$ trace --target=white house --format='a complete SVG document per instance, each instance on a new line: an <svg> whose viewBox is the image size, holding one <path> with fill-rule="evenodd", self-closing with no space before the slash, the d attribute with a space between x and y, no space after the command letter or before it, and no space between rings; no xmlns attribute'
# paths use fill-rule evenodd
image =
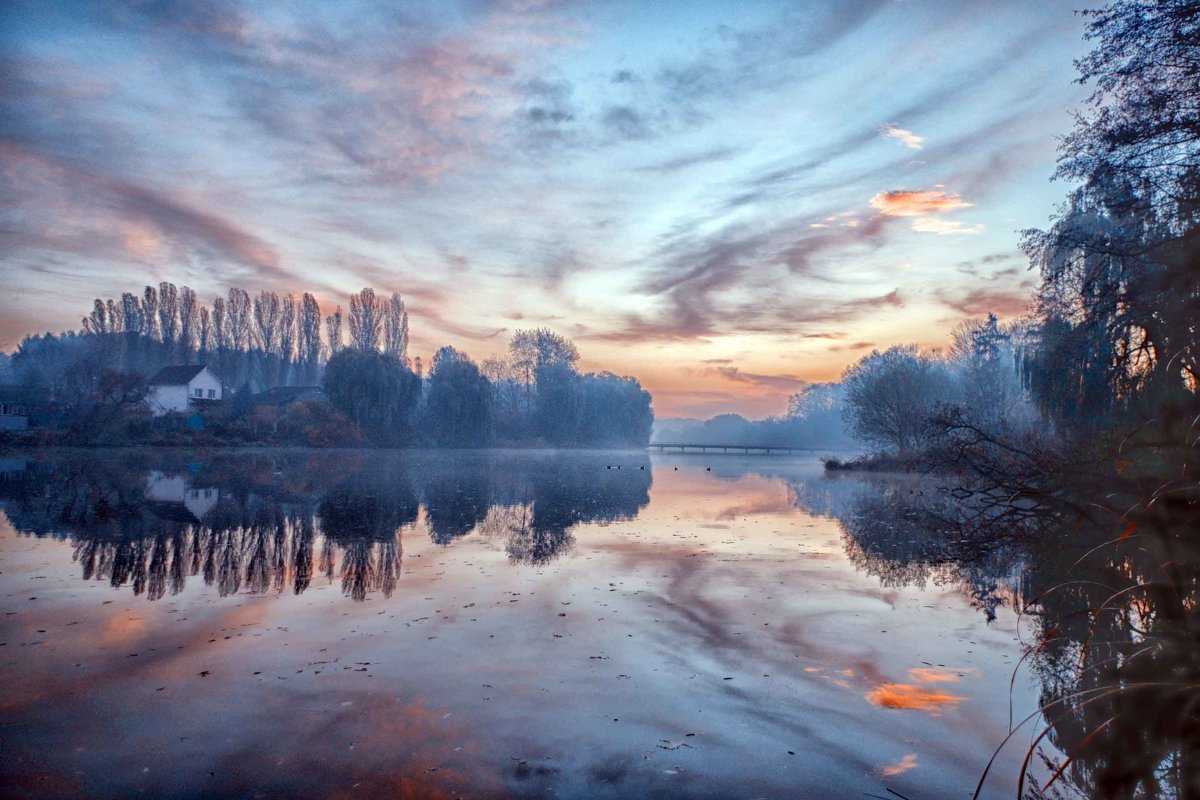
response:
<svg viewBox="0 0 1200 800"><path fill-rule="evenodd" d="M147 401L153 414L157 416L172 412L186 412L189 408L223 399L223 386L219 378L204 365L194 365L172 366L163 368L150 380Z"/></svg>
<svg viewBox="0 0 1200 800"><path fill-rule="evenodd" d="M147 499L151 501L153 510L160 512L166 511L167 518L183 518L190 521L183 512L185 511L198 522L217 505L220 496L219 489L215 487L192 486L186 477L178 476L168 476L158 470L152 470L149 474L147 482Z"/></svg>

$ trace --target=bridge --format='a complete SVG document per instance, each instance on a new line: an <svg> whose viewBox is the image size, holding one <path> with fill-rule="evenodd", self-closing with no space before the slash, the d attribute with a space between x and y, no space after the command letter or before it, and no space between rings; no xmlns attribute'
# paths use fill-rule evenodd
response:
<svg viewBox="0 0 1200 800"><path fill-rule="evenodd" d="M795 447L779 445L765 445L710 443L705 444L676 442L652 442L647 445L647 449L663 452L673 451L702 453L707 452L715 452L753 454L791 454L809 452L813 452L812 448Z"/></svg>

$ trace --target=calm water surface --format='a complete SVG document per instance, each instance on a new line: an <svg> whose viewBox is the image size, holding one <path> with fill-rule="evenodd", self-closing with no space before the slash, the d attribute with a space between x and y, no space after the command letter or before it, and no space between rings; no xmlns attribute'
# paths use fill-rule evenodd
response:
<svg viewBox="0 0 1200 800"><path fill-rule="evenodd" d="M1037 709L1037 682L1022 670L1009 682L1028 637L1011 608L1020 570L998 555L969 569L932 563L921 534L888 499L919 497L932 488L912 479L827 477L816 458L522 452L394 453L275 451L224 453L133 451L7 456L0 463L0 591L4 613L0 641L0 757L6 794L19 797L771 797L853 797L964 798L1015 718ZM1004 752L983 796L1013 796L1023 745Z"/></svg>

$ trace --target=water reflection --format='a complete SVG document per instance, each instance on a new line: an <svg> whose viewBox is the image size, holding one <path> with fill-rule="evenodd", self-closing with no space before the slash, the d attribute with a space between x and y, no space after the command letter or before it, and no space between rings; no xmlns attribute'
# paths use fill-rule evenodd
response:
<svg viewBox="0 0 1200 800"><path fill-rule="evenodd" d="M788 481L797 506L839 519L851 561L886 585L954 584L966 591L991 621L1002 604L1018 610L1032 624L1025 659L1041 686L1039 728L1020 730L1010 747L1027 748L1031 773L1023 779L1024 797L1200 798L1200 541L1200 504L1195 485L1165 491L1156 484L1143 491L1129 481L1093 476L1062 487L1059 502L1031 513L1027 506L1002 507L973 501L947 482L908 476L843 480L838 477ZM937 708L955 696L913 684L882 686L870 700L895 707ZM1124 516L1110 509L1131 509Z"/></svg>
<svg viewBox="0 0 1200 800"><path fill-rule="evenodd" d="M914 476L826 476L818 464L785 459L723 459L710 466L688 456L674 459L702 487L726 480L735 511L707 519L683 514L688 523L674 534L696 538L695 528L723 531L707 541L733 545L739 519L791 507L836 521L841 552L880 588L955 587L991 622L1006 607L1023 615L1026 650L1016 680L1036 678L1040 712L1005 745L1031 764L1024 797L1200 797L1200 559L1193 533L1199 528L1195 500L1161 496L1157 501L1107 492L1110 506L1150 508L1127 521L1075 510L978 507L942 481ZM84 453L48 459L0 461L0 499L16 531L68 541L85 579L100 579L155 600L178 592L200 579L220 593L302 593L317 580L334 583L355 600L394 594L404 581L404 541L419 537L453 550L469 535L503 550L515 565L546 565L573 547L581 525L634 519L650 504L651 470L644 455L611 454L489 453L306 453L205 454L139 453L115 457ZM974 671L921 663L907 651L887 671L866 663L835 673L832 666L804 668L854 693L872 708L946 720L975 701ZM765 631L753 640L733 629L748 616L699 592L677 607L689 626L706 631L699 650L705 656L728 649L751 661L771 643ZM901 752L878 762L878 776L918 775L927 754ZM663 571L682 582L703 564L690 542ZM774 494L748 502L737 492L754 478L766 479ZM707 591L720 572L694 572ZM1097 485L1075 488L1079 497L1097 497ZM589 669L600 663L597 649L583 657ZM769 629L781 637L790 629L782 621ZM990 753L981 752L972 761L981 770ZM550 619L568 618L556 604ZM600 605L597 618L613 613Z"/></svg>
<svg viewBox="0 0 1200 800"><path fill-rule="evenodd" d="M404 536L427 534L434 543L447 546L472 532L499 539L512 562L535 565L548 563L572 545L572 529L580 523L629 519L648 503L651 479L645 454L623 455L622 470L608 469L612 458L597 454L495 453L436 454L386 453L217 455L193 461L169 454L129 454L119 458L86 453L29 462L13 461L2 474L0 493L9 520L18 532L70 541L84 579L101 579L154 600L182 591L189 578L199 578L225 596L241 591L303 593L315 577L340 581L344 594L361 601L374 591L390 597L402 572Z"/></svg>
<svg viewBox="0 0 1200 800"><path fill-rule="evenodd" d="M1095 473L1064 484L1053 503L1000 503L971 496L948 480L916 476L829 476L762 461L752 471L787 483L792 503L807 512L837 519L850 562L886 586L958 586L991 622L1002 605L1016 610L1031 625L1020 670L1030 670L1040 685L1040 711L1005 744L1028 758L1029 773L1020 779L1024 798L1200 798L1200 540L1200 501L1194 481L1167 487ZM887 683L868 693L868 701L885 707L918 709L934 713L961 700L943 685L916 679L907 684Z"/></svg>

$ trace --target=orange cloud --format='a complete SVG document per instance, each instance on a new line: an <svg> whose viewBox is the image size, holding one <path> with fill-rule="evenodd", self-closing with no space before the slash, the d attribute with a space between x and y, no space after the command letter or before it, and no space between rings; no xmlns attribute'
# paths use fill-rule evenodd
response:
<svg viewBox="0 0 1200 800"><path fill-rule="evenodd" d="M877 774L883 777L889 777L901 774L917 767L917 754L906 754L897 762L882 767L877 770Z"/></svg>
<svg viewBox="0 0 1200 800"><path fill-rule="evenodd" d="M944 708L951 707L966 699L960 696L933 690L912 684L884 683L865 695L865 699L873 705L894 709L917 710L936 715Z"/></svg>
<svg viewBox="0 0 1200 800"><path fill-rule="evenodd" d="M936 190L894 190L875 194L870 201L870 205L878 211L888 216L911 217L920 217L974 206L974 204L962 200L958 194Z"/></svg>

